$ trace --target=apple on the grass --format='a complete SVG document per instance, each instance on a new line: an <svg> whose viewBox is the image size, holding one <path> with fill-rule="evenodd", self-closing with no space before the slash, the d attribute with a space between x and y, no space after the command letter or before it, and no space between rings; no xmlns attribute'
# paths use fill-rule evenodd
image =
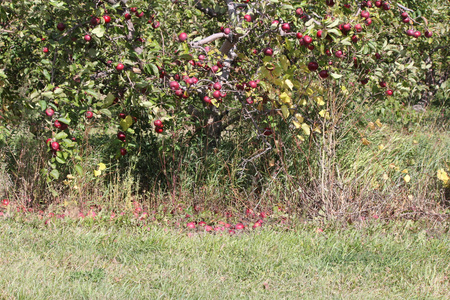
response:
<svg viewBox="0 0 450 300"><path fill-rule="evenodd" d="M246 227L241 223L239 223L235 225L235 229L240 230L244 229Z"/></svg>

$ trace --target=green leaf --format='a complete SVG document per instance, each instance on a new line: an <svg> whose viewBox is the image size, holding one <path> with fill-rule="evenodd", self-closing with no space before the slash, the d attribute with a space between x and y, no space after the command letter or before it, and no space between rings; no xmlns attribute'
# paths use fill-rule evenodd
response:
<svg viewBox="0 0 450 300"><path fill-rule="evenodd" d="M338 79L342 77L343 75L342 74L332 73L331 72L331 77L335 79Z"/></svg>
<svg viewBox="0 0 450 300"><path fill-rule="evenodd" d="M49 72L45 69L44 68L43 73L44 76L49 82L51 79Z"/></svg>
<svg viewBox="0 0 450 300"><path fill-rule="evenodd" d="M78 164L74 166L75 171L81 176L83 175L83 168L79 165Z"/></svg>
<svg viewBox="0 0 450 300"><path fill-rule="evenodd" d="M68 135L64 132L62 132L64 131L60 132L54 137L58 140L59 140L67 138Z"/></svg>
<svg viewBox="0 0 450 300"><path fill-rule="evenodd" d="M100 110L99 112L104 115L108 116L110 119L112 116L112 114L110 110L106 109L100 109Z"/></svg>
<svg viewBox="0 0 450 300"><path fill-rule="evenodd" d="M100 25L98 26L93 30L92 29L92 34L93 34L100 38L104 36L105 30L104 26Z"/></svg>
<svg viewBox="0 0 450 300"><path fill-rule="evenodd" d="M57 162L61 164L65 164L67 162L62 158L57 156L56 159Z"/></svg>
<svg viewBox="0 0 450 300"><path fill-rule="evenodd" d="M127 115L125 119L123 119L120 121L120 125L123 130L124 131L125 131L133 124L133 120L131 116Z"/></svg>
<svg viewBox="0 0 450 300"><path fill-rule="evenodd" d="M62 118L60 118L57 120L63 123L69 125L70 123L70 119Z"/></svg>
<svg viewBox="0 0 450 300"><path fill-rule="evenodd" d="M58 170L54 169L50 172L51 177L52 177L57 180L58 180L60 175Z"/></svg>

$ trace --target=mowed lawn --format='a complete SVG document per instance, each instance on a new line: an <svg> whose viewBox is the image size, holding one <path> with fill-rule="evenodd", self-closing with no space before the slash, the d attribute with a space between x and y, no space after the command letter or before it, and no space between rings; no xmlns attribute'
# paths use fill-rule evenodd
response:
<svg viewBox="0 0 450 300"><path fill-rule="evenodd" d="M317 226L303 225L291 230L264 228L231 236L227 234L219 235L200 233L189 236L186 231L154 226L149 228L119 227L102 225L87 228L79 225L34 226L30 224L1 220L0 225L0 299L7 299L450 299L450 239L447 225L438 225L432 230L408 222L394 223L375 222L369 225L337 229L324 228L324 232L317 232Z"/></svg>

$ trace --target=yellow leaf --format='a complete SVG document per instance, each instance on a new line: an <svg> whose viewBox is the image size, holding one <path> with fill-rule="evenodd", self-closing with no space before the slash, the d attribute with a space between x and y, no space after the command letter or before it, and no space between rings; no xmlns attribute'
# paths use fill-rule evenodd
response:
<svg viewBox="0 0 450 300"><path fill-rule="evenodd" d="M370 143L366 138L362 138L361 140L364 145L369 145Z"/></svg>
<svg viewBox="0 0 450 300"><path fill-rule="evenodd" d="M213 99L212 97L211 102L215 107L219 107L219 103L214 97Z"/></svg>
<svg viewBox="0 0 450 300"><path fill-rule="evenodd" d="M371 130L375 130L375 124L373 122L369 122L368 125L368 126Z"/></svg>
<svg viewBox="0 0 450 300"><path fill-rule="evenodd" d="M287 93L283 92L280 96L281 101L286 104L292 103L291 102L291 98L290 97Z"/></svg>
<svg viewBox="0 0 450 300"><path fill-rule="evenodd" d="M313 132L319 133L320 134L321 133L320 126L321 125L316 125L315 127L314 125Z"/></svg>
<svg viewBox="0 0 450 300"><path fill-rule="evenodd" d="M375 122L376 125L381 128L382 126L382 124L378 118Z"/></svg>
<svg viewBox="0 0 450 300"><path fill-rule="evenodd" d="M286 119L288 118L290 114L288 109L286 105L282 105L281 108L282 113L284 118Z"/></svg>
<svg viewBox="0 0 450 300"><path fill-rule="evenodd" d="M292 80L286 79L285 81L285 85L289 87L290 90L292 90L294 86L292 82L290 81Z"/></svg>
<svg viewBox="0 0 450 300"><path fill-rule="evenodd" d="M449 183L450 178L447 173L444 169L439 169L437 172L437 178L442 181L443 181L444 184L450 183L450 181Z"/></svg>
<svg viewBox="0 0 450 300"><path fill-rule="evenodd" d="M282 55L280 58L281 65L284 71L287 71L289 66L290 66L290 63L286 56Z"/></svg>
<svg viewBox="0 0 450 300"><path fill-rule="evenodd" d="M94 170L94 176L97 177L101 175L101 171L99 170Z"/></svg>
<svg viewBox="0 0 450 300"><path fill-rule="evenodd" d="M413 144L418 144L418 141L417 140L413 140Z"/></svg>
<svg viewBox="0 0 450 300"><path fill-rule="evenodd" d="M307 94L307 95L311 96L314 92L311 88L307 88L306 92Z"/></svg>
<svg viewBox="0 0 450 300"><path fill-rule="evenodd" d="M133 124L133 120L131 116L127 115L125 118L120 121L120 125L123 130L124 131L125 131Z"/></svg>
<svg viewBox="0 0 450 300"><path fill-rule="evenodd" d="M388 180L389 178L389 177L385 172L383 175L383 180Z"/></svg>
<svg viewBox="0 0 450 300"><path fill-rule="evenodd" d="M408 195L408 199L412 201L414 199L413 195Z"/></svg>
<svg viewBox="0 0 450 300"><path fill-rule="evenodd" d="M406 169L405 168L402 172L402 173L407 174L408 174L408 170Z"/></svg>
<svg viewBox="0 0 450 300"><path fill-rule="evenodd" d="M324 110L320 111L319 114L320 116L329 120L330 119L330 115L328 111Z"/></svg>
<svg viewBox="0 0 450 300"><path fill-rule="evenodd" d="M303 136L297 135L297 137L301 142L305 141L305 138Z"/></svg>
<svg viewBox="0 0 450 300"><path fill-rule="evenodd" d="M297 113L296 115L295 113L295 116L298 121L298 122L303 123L304 119L301 115Z"/></svg>
<svg viewBox="0 0 450 300"><path fill-rule="evenodd" d="M412 178L408 175L407 175L403 178L406 183L408 183L411 179Z"/></svg>
<svg viewBox="0 0 450 300"><path fill-rule="evenodd" d="M320 106L326 105L325 104L325 103L322 96L318 96L316 99L317 104Z"/></svg>
<svg viewBox="0 0 450 300"><path fill-rule="evenodd" d="M300 99L299 104L299 105L304 106L307 104L307 100L305 99Z"/></svg>
<svg viewBox="0 0 450 300"><path fill-rule="evenodd" d="M99 170L101 171L106 169L106 165L103 163L99 163L98 166L99 166Z"/></svg>
<svg viewBox="0 0 450 300"><path fill-rule="evenodd" d="M382 150L386 147L382 144L381 144L378 146L379 150Z"/></svg>
<svg viewBox="0 0 450 300"><path fill-rule="evenodd" d="M301 123L300 123L297 121L293 120L293 123L294 125L297 129L301 127Z"/></svg>
<svg viewBox="0 0 450 300"><path fill-rule="evenodd" d="M72 174L71 174L69 174L65 177L70 180L75 178L74 177Z"/></svg>
<svg viewBox="0 0 450 300"><path fill-rule="evenodd" d="M303 131L304 131L305 134L309 136L310 134L310 126L308 124L304 123L301 125Z"/></svg>

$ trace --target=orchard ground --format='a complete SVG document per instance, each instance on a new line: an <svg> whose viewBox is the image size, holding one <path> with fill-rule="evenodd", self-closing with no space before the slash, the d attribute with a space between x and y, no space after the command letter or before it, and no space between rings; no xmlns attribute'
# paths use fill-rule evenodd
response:
<svg viewBox="0 0 450 300"><path fill-rule="evenodd" d="M238 230L233 236L226 232L208 233L203 229L195 230L158 225L134 226L131 219L122 216L120 223L98 217L75 220L54 218L45 224L35 217L0 220L0 250L2 254L0 268L0 296L6 299L153 299L157 298L216 299L300 299L447 299L450 292L450 242L448 222L423 221L385 221L373 218L349 225L314 221L281 224L270 218L262 228Z"/></svg>

